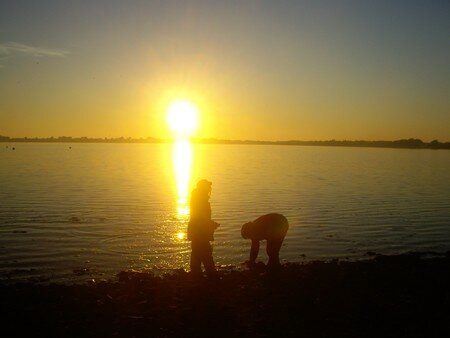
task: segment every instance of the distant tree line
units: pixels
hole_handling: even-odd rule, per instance
[[[98,138],[78,137],[62,136],[56,137],[40,138],[34,137],[36,138],[23,137],[25,138],[12,138],[5,136],[0,136],[0,142],[30,142],[53,143],[161,143],[166,141],[155,138],[150,137],[137,139],[128,137],[110,138]]]
[[[266,141],[244,140],[231,140],[209,139],[199,139],[193,141],[196,143],[221,144],[250,144],[273,145],[295,145],[318,146],[328,146],[351,147],[372,147],[395,148],[433,149],[450,149],[450,142],[439,142],[438,140],[434,140],[428,143],[421,141],[423,140],[411,138],[412,139],[404,139],[392,141],[370,141],[358,140],[354,141],[348,140],[340,140],[310,141],[288,140],[290,141]]]
[[[428,143],[421,140],[412,138],[390,141],[338,140],[312,141],[301,141],[297,140],[281,141],[236,140],[224,140],[211,138],[203,139],[198,138],[191,140],[195,143],[200,144],[239,144],[262,145],[296,145],[319,146],[359,147],[372,147],[395,148],[428,149],[450,149],[450,142],[441,142],[434,140]],[[67,143],[167,143],[172,141],[152,137],[142,138],[126,138],[122,137],[116,138],[104,138],[72,137],[66,136],[43,138],[13,138],[0,135],[0,142],[20,142]]]

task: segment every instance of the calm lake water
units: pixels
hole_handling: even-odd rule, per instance
[[[188,216],[186,206],[188,194],[199,178],[207,178],[213,182],[211,201],[214,220],[221,224],[215,234],[214,255],[217,265],[238,265],[248,258],[250,243],[240,237],[240,225],[265,213],[276,212],[284,214],[291,224],[280,254],[285,261],[298,262],[319,259],[354,259],[367,258],[367,252],[390,254],[412,251],[450,251],[450,151],[394,149],[289,146],[156,144],[72,144],[0,143],[0,277],[3,281],[25,279],[71,282],[93,278],[109,278],[122,269],[188,269],[190,247],[185,238]],[[266,262],[266,253],[262,245],[259,258]]]

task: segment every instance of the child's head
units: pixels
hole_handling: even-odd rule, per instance
[[[244,224],[241,229],[241,236],[245,239],[251,238],[250,237],[250,233],[253,222],[248,222]]]

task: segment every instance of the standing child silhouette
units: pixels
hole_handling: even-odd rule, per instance
[[[216,271],[212,254],[212,248],[210,241],[214,240],[213,235],[215,230],[219,225],[219,224],[211,220],[211,209],[209,201],[212,188],[211,187],[212,183],[204,179],[203,179],[198,182],[196,188],[191,192],[190,209],[190,219],[188,225],[187,237],[191,242],[191,253],[190,266],[192,274],[197,277],[202,277],[202,270],[201,266],[203,262],[208,277],[216,277]]]

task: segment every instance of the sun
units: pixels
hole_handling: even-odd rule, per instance
[[[198,129],[199,121],[199,115],[197,107],[192,103],[188,101],[184,100],[178,100],[171,103],[167,111],[167,120],[169,127],[176,136],[181,137],[186,137],[190,136]]]

